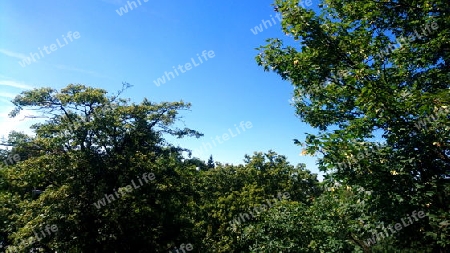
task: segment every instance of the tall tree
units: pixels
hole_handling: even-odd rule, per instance
[[[392,1],[370,1],[324,0],[319,6],[320,12],[302,8],[297,0],[275,0],[275,10],[281,12],[283,32],[291,38],[279,39],[269,39],[267,45],[260,47],[260,53],[255,59],[267,71],[274,71],[294,85],[295,106],[297,113],[304,121],[319,129],[319,135],[309,135],[306,140],[306,154],[320,152],[324,155],[319,161],[320,169],[329,173],[333,179],[356,187],[360,186],[372,191],[375,197],[372,203],[374,210],[378,210],[376,220],[389,223],[396,221],[415,210],[426,212],[427,217],[398,232],[395,243],[401,247],[420,250],[432,249],[442,252],[450,247],[449,220],[450,196],[450,123],[447,107],[450,103],[449,83],[450,71],[450,8],[446,0]]]
[[[215,168],[215,164],[212,156],[211,154],[207,162],[207,165],[209,169]]]
[[[1,174],[2,189],[7,188],[7,193],[1,192],[0,198],[8,203],[1,209],[0,220],[13,209],[17,215],[11,215],[6,223],[9,246],[17,246],[28,237],[35,237],[34,233],[47,225],[55,225],[58,231],[40,240],[39,244],[58,252],[149,252],[149,248],[156,252],[166,252],[180,242],[190,240],[189,229],[191,222],[188,216],[189,209],[186,205],[192,197],[180,171],[183,166],[181,153],[186,150],[167,143],[164,139],[165,134],[181,137],[190,136],[198,137],[202,134],[188,128],[180,129],[172,127],[177,118],[178,111],[188,109],[190,105],[183,102],[152,103],[146,99],[139,104],[129,104],[127,100],[118,97],[127,85],[117,95],[107,96],[106,90],[71,84],[59,91],[49,88],[42,88],[23,92],[13,100],[15,107],[10,116],[16,116],[23,109],[34,110],[48,119],[44,122],[34,125],[35,137],[17,138],[12,151],[22,154],[25,160],[4,169]],[[33,189],[43,192],[39,196],[33,197]],[[23,250],[37,245],[24,245]]]
[[[281,202],[278,195],[287,193],[289,197],[286,201],[291,201],[305,205],[311,204],[313,199],[321,193],[316,175],[305,169],[304,163],[294,166],[290,164],[285,156],[270,151],[266,153],[256,152],[251,156],[246,154],[243,165],[223,165],[218,163],[215,169],[202,172],[201,180],[197,187],[200,191],[200,198],[196,203],[199,207],[196,220],[196,231],[201,231],[202,245],[198,252],[249,252],[249,243],[243,237],[246,227],[257,222],[257,212],[264,213],[266,209],[273,208]],[[265,210],[261,205],[266,205]]]

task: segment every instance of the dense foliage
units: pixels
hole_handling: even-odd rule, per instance
[[[239,165],[222,164],[211,157],[207,162],[191,156],[190,150],[168,143],[166,137],[202,137],[196,130],[176,127],[180,111],[190,109],[190,103],[178,102],[152,103],[146,99],[137,105],[120,97],[128,85],[111,97],[102,89],[72,84],[60,90],[41,88],[23,92],[12,101],[15,107],[10,116],[15,117],[23,110],[35,110],[45,121],[33,126],[34,136],[13,132],[1,143],[9,149],[0,149],[0,244],[0,252],[27,252],[31,249],[42,252],[174,252],[178,251],[210,252],[450,252],[450,122],[449,118],[450,40],[450,8],[446,1],[370,1],[324,0],[318,13],[302,7],[298,0],[276,0],[274,9],[282,15],[282,28],[288,37],[269,39],[267,45],[261,47],[256,60],[266,71],[274,71],[294,86],[295,108],[300,119],[319,129],[318,135],[309,134],[304,142],[296,141],[299,145],[305,145],[304,155],[320,153],[319,168],[326,174],[323,183],[302,164],[290,165],[285,156],[270,151],[244,155],[244,163]]]
[[[277,0],[275,9],[283,15],[282,28],[290,39],[268,39],[269,44],[260,48],[261,52],[257,57],[257,62],[267,70],[273,70],[295,87],[295,104],[298,115],[306,122],[320,130],[319,135],[309,135],[306,140],[307,147],[305,153],[313,154],[319,152],[323,155],[319,162],[321,170],[329,173],[330,180],[356,189],[361,187],[371,192],[371,201],[366,202],[369,207],[360,219],[367,228],[377,223],[397,223],[401,218],[414,211],[424,211],[427,217],[398,232],[391,238],[398,249],[414,249],[421,253],[430,250],[442,252],[449,248],[450,192],[450,124],[447,107],[450,101],[449,83],[450,75],[450,10],[447,1],[363,1],[331,0],[323,1],[320,13],[299,7],[296,0]],[[363,231],[354,235],[350,225],[346,234],[347,240],[357,241],[371,236]]]
[[[5,159],[15,154],[20,155],[21,160],[1,169],[0,197],[3,201],[0,216],[3,224],[1,228],[2,244],[23,251],[32,248],[62,252],[166,252],[189,242],[197,252],[217,252],[244,251],[247,247],[229,222],[248,209],[280,193],[289,193],[289,200],[307,205],[320,193],[316,176],[305,170],[303,166],[294,167],[287,162],[285,157],[270,151],[266,154],[260,153],[245,157],[245,164],[237,166],[214,164],[212,156],[208,164],[196,158],[185,158],[182,153],[189,151],[172,145],[164,140],[164,135],[174,135],[179,138],[187,136],[200,137],[201,133],[187,128],[181,129],[174,127],[178,112],[190,107],[182,102],[154,104],[146,100],[139,104],[128,104],[126,100],[106,96],[106,91],[78,85],[70,85],[60,91],[45,88],[24,92],[13,101],[16,106],[13,115],[24,109],[37,109],[48,121],[33,126],[36,136],[30,136],[13,132],[5,143],[13,147],[3,154]],[[46,225],[54,225],[58,230],[40,237]],[[256,222],[256,218],[251,217],[242,224],[241,229]],[[34,236],[34,243],[23,243]]]

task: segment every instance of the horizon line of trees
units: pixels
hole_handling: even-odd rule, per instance
[[[0,162],[19,154],[20,160],[0,169],[0,252],[33,237],[33,232],[45,224],[55,224],[59,230],[50,236],[24,247],[22,251],[55,252],[168,252],[184,244],[191,244],[194,252],[412,252],[446,253],[450,250],[450,115],[435,112],[450,105],[450,7],[445,0],[376,1],[324,0],[319,7],[320,12],[300,7],[298,0],[274,0],[274,10],[282,16],[282,30],[286,37],[268,39],[267,44],[258,48],[257,63],[266,71],[274,72],[294,86],[294,106],[300,119],[319,130],[318,134],[308,134],[304,141],[294,140],[307,155],[321,154],[317,161],[319,168],[325,175],[322,182],[302,164],[291,165],[284,156],[271,151],[244,155],[244,163],[237,165],[215,163],[211,155],[207,163],[193,156],[191,151],[168,142],[164,137],[171,136],[179,138],[203,136],[196,130],[176,127],[179,112],[190,108],[190,104],[182,101],[154,103],[145,99],[138,104],[119,97],[130,86],[126,83],[118,93],[110,96],[106,90],[72,83],[62,89],[42,88],[25,91],[13,99],[14,109],[9,115],[14,118],[23,110],[34,110],[47,120],[32,126],[34,136],[12,131],[4,144],[12,149],[0,151]],[[98,210],[92,203],[146,173],[154,173],[155,179]],[[279,201],[265,211],[254,214],[242,224],[230,224],[233,218],[258,206],[276,192],[288,192],[291,198]],[[434,22],[440,27],[435,31],[380,56],[386,45],[397,38],[413,35],[418,28]],[[415,211],[425,215],[390,236],[375,238],[376,233]],[[420,121],[433,116],[421,128],[415,127]],[[382,144],[374,138],[376,133],[381,133]],[[351,159],[350,167],[338,165]]]

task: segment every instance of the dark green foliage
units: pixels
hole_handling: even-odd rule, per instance
[[[5,205],[0,217],[9,216],[5,222],[7,229],[0,232],[8,234],[9,242],[17,245],[44,224],[56,224],[59,232],[39,242],[50,248],[64,252],[148,252],[149,247],[160,253],[183,239],[189,239],[187,231],[192,224],[187,214],[189,210],[186,205],[192,198],[192,186],[186,183],[182,176],[183,170],[194,170],[181,163],[181,149],[165,142],[161,135],[168,134],[179,136],[202,136],[195,130],[171,128],[176,119],[177,111],[189,108],[189,104],[181,102],[155,104],[145,100],[140,104],[127,104],[125,100],[114,97],[108,98],[105,91],[78,85],[70,85],[59,92],[49,89],[39,89],[25,92],[13,101],[16,106],[13,115],[23,108],[36,107],[50,117],[47,122],[34,126],[36,137],[12,136],[15,142],[12,152],[28,158],[2,171],[2,189],[7,189],[1,196],[11,207]],[[127,194],[115,194],[128,185],[133,185],[133,190]],[[98,207],[94,203],[111,194],[105,206]],[[142,177],[146,173],[154,173],[154,180],[146,183]],[[35,188],[44,192],[38,197],[33,199],[31,193]],[[10,215],[14,211],[21,216]]]
[[[215,168],[214,160],[213,159],[212,155],[211,155],[208,160],[207,163],[208,169],[212,169]]]
[[[181,102],[153,103],[145,99],[137,105],[119,97],[130,85],[126,84],[115,96],[107,96],[106,90],[72,84],[58,91],[49,87],[23,92],[12,101],[16,108],[9,115],[15,117],[23,109],[39,111],[48,121],[33,126],[35,137],[13,132],[0,144],[10,149],[1,149],[0,186],[0,253],[7,246],[18,246],[46,225],[57,225],[57,231],[31,245],[22,245],[20,251],[24,252],[32,248],[48,252],[168,252],[182,244],[192,244],[196,252],[450,252],[450,117],[450,85],[450,10],[447,1],[374,1],[322,0],[319,13],[301,8],[297,0],[275,0],[276,10],[282,14],[282,30],[290,37],[269,39],[267,45],[261,47],[256,60],[264,69],[273,71],[293,84],[295,108],[301,119],[319,130],[318,135],[309,134],[303,143],[295,139],[296,144],[305,146],[303,154],[321,154],[317,165],[326,174],[323,183],[302,164],[294,166],[287,162],[287,158],[272,151],[245,156],[244,164],[232,165],[214,162],[212,154],[206,163],[198,158],[183,158],[184,151],[191,155],[190,150],[168,143],[164,137],[202,137],[200,133],[190,128],[175,128],[179,111],[189,109],[190,104]],[[398,231],[369,245],[369,238],[408,215],[422,210],[426,215]],[[398,38],[402,46],[387,45]]]
[[[266,70],[273,70],[295,87],[294,95],[297,112],[301,119],[320,130],[319,135],[308,135],[305,153],[312,154],[320,151],[323,156],[319,161],[320,168],[342,184],[356,188],[362,187],[372,192],[371,210],[372,224],[379,222],[392,223],[409,212],[423,210],[428,216],[398,233],[391,243],[398,249],[434,250],[441,253],[450,246],[450,236],[448,228],[450,204],[450,144],[450,123],[447,111],[450,100],[449,86],[450,68],[450,13],[447,1],[363,1],[331,0],[323,1],[320,13],[298,7],[298,0],[277,0],[275,4],[283,17],[282,25],[284,33],[294,39],[268,39],[269,44],[261,47],[256,61]],[[376,142],[380,134],[384,142]],[[391,44],[391,49],[385,50]]]

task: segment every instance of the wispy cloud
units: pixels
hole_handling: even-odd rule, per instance
[[[10,105],[11,104],[11,100],[7,99],[4,98],[0,96],[0,104],[6,104]],[[0,112],[1,114],[1,109]]]
[[[34,88],[31,86],[20,82],[8,80],[0,80],[0,86],[7,86],[21,89],[25,89],[29,90]]]
[[[98,77],[111,79],[110,77],[100,74],[94,71],[87,70],[73,67],[64,65],[53,65],[57,68],[63,70],[73,71],[83,73],[92,75]]]
[[[16,58],[21,60],[26,58],[27,56],[21,53],[13,52],[12,51],[0,48],[0,53],[10,57]]]
[[[64,70],[74,71],[84,73],[90,74],[94,74],[98,75],[99,74],[93,71],[86,70],[77,68],[64,65],[54,65],[56,68]]]
[[[6,92],[0,92],[0,97],[7,98],[15,98],[17,94]]]
[[[2,106],[0,109],[0,125],[2,126],[0,129],[0,137],[8,137],[9,133],[13,131],[22,132],[29,135],[34,135],[32,129],[31,131],[30,126],[36,123],[42,122],[42,119],[32,119],[24,120],[24,115],[33,113],[32,111],[24,110],[19,114],[22,116],[18,116],[14,118],[10,118],[8,115],[9,112],[15,108],[12,106]]]
[[[109,4],[118,5],[123,5],[123,2],[125,1],[119,0],[101,0],[101,1]]]

